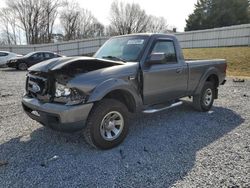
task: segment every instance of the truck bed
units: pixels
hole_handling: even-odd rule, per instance
[[[199,60],[195,59],[197,60],[189,60],[185,61],[189,69],[189,73],[188,90],[190,92],[195,91],[196,88],[200,82],[200,79],[201,81],[203,75],[205,75],[207,71],[208,71],[214,67],[218,71],[219,79],[219,83],[220,85],[223,81],[226,74],[225,69],[226,71],[226,60],[222,59],[203,60]]]

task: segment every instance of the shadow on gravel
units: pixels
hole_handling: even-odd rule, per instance
[[[182,180],[189,171],[193,168],[196,158],[196,153],[203,148],[216,141],[245,121],[240,116],[231,110],[220,107],[214,107],[210,113],[201,113],[194,111],[186,104],[179,108],[151,115],[141,115],[136,119],[132,120],[129,135],[123,144],[111,150],[106,151],[96,150],[89,147],[83,140],[81,133],[67,134],[55,132],[41,127],[30,134],[13,139],[0,145],[0,160],[6,160],[10,163],[5,166],[0,166],[0,181],[3,187],[10,186],[23,186],[60,187],[64,186],[75,187],[163,187],[169,187],[179,180]]]
[[[1,71],[6,72],[25,72],[27,71],[18,70],[14,68],[0,68]]]

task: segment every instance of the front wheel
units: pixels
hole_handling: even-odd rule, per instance
[[[215,95],[215,91],[214,84],[211,82],[205,82],[205,83],[202,89],[200,94],[193,96],[193,103],[196,110],[200,111],[205,112],[210,110],[213,104]]]
[[[104,149],[109,149],[114,147],[120,144],[125,138],[127,134],[128,130],[127,119],[128,111],[126,106],[122,103],[116,100],[112,99],[104,99],[97,103],[93,108],[89,115],[84,132],[84,136],[86,141],[91,145],[97,148]]]
[[[21,71],[27,70],[28,67],[27,67],[26,63],[21,63],[19,64],[18,65],[18,70],[23,70]]]

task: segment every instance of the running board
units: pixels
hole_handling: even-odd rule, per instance
[[[147,109],[143,111],[143,113],[147,113],[147,114],[159,112],[164,110],[176,107],[181,105],[184,103],[181,101],[174,103],[169,106],[164,107],[164,108],[155,109],[151,108],[153,109]]]

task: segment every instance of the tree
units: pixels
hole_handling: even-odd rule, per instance
[[[163,17],[149,16],[149,22],[147,28],[147,32],[156,33],[167,33],[169,31],[168,28],[167,20],[164,18]]]
[[[126,34],[137,33],[146,32],[148,23],[150,18],[147,15],[145,11],[141,9],[139,5],[134,3],[130,4],[125,4],[121,2],[114,1],[111,5],[111,14],[110,18],[111,24],[109,29],[112,34],[117,34],[122,35]]]
[[[41,33],[41,39],[43,36],[43,42],[50,42],[52,41],[53,29],[55,21],[58,15],[58,9],[61,5],[61,2],[58,0],[42,0],[43,4],[42,14],[41,15],[42,24],[41,30],[43,30],[43,33]]]
[[[93,16],[91,12],[85,9],[81,8],[78,7],[80,7],[78,3],[74,2],[66,2],[64,7],[62,11],[61,12],[60,18],[60,22],[63,28],[65,36],[65,40],[72,40],[86,38],[100,36],[102,36],[104,31],[104,26]]]
[[[79,27],[79,33],[78,38],[89,38],[93,37],[102,36],[104,31],[104,26],[95,18],[91,12],[85,9],[81,9],[80,19],[79,22],[80,22]]]
[[[211,19],[211,23],[212,27],[217,27],[235,25],[250,23],[249,11],[249,7],[250,5],[248,0],[218,0],[216,1],[214,0],[211,11],[211,14],[209,18]]]
[[[57,16],[57,10],[60,5],[60,1],[58,0],[8,0],[7,2],[6,0],[7,7],[14,11],[16,13],[17,17],[16,17],[18,25],[24,31],[26,38],[27,43],[30,44],[35,44],[40,43],[51,42],[51,38],[53,30],[53,26],[56,18]]]
[[[186,21],[186,26],[185,30],[188,31],[192,30],[205,29],[234,25],[249,23],[250,23],[249,2],[249,0],[198,0],[193,13],[189,15],[188,19]]]
[[[18,29],[16,24],[16,20],[17,20],[15,12],[9,8],[2,8],[1,12],[0,13],[0,18],[2,21],[2,42],[8,44],[17,44],[18,40]]]
[[[60,22],[63,28],[64,32],[65,40],[73,40],[77,38],[77,30],[79,30],[79,22],[78,24],[80,17],[80,12],[78,8],[78,5],[75,3],[69,4],[68,2],[64,5],[66,5],[61,12],[60,17]]]

